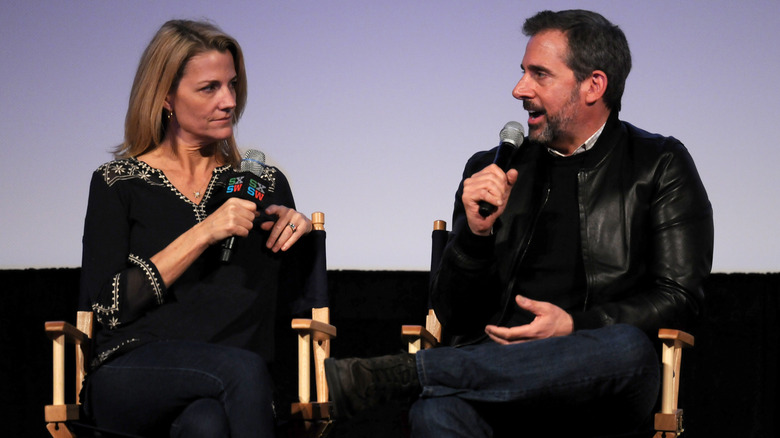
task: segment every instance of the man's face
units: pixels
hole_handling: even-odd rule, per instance
[[[573,71],[565,64],[565,58],[568,51],[568,42],[566,37],[561,31],[551,30],[537,34],[529,40],[522,63],[524,74],[513,91],[513,97],[523,101],[524,109],[528,111],[529,139],[556,149],[563,148],[576,139],[576,127],[581,103],[580,84],[576,79]]]

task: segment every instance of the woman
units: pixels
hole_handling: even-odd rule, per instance
[[[242,52],[237,42],[209,23],[175,20],[164,24],[144,51],[133,83],[126,120],[124,143],[117,148],[115,161],[104,164],[93,175],[85,224],[81,289],[82,303],[91,307],[96,317],[95,356],[83,395],[85,413],[100,427],[145,435],[196,436],[269,436],[273,435],[272,386],[266,363],[272,359],[275,310],[287,250],[312,228],[310,220],[295,210],[289,186],[284,176],[273,167],[264,167],[265,207],[261,212],[254,202],[234,197],[217,204],[220,183],[236,169],[240,158],[232,131],[246,105],[247,85]],[[229,264],[218,261],[219,243],[233,235],[240,241]]]

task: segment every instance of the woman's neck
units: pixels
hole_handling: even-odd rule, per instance
[[[138,157],[141,160],[153,167],[163,170],[172,170],[186,174],[201,174],[205,172],[209,172],[221,164],[216,152],[216,145],[190,147],[176,146],[169,142],[163,142],[160,146],[149,152]]]

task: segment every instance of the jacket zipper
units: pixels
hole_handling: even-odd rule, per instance
[[[537,211],[528,234],[527,235],[528,237],[523,244],[522,250],[518,254],[512,265],[513,271],[517,269],[519,265],[525,257],[530,246],[530,241],[533,237],[538,221],[545,206],[548,201],[550,192],[550,186],[549,181],[546,184],[544,197]],[[509,304],[511,302],[512,294],[516,277],[514,276],[510,276],[510,280],[504,293],[506,296],[504,300],[504,306],[499,321],[506,317]]]

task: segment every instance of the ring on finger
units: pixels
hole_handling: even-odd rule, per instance
[[[296,225],[291,222],[289,223],[288,224],[288,225],[291,229],[293,233],[296,231]]]

